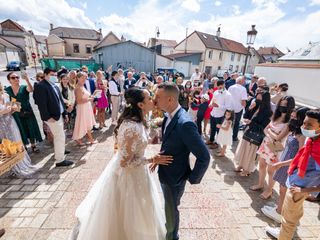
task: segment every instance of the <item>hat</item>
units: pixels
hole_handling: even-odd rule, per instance
[[[203,94],[202,97],[203,99],[208,100],[209,100],[209,95],[207,94]]]

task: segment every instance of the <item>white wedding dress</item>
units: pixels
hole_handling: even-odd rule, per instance
[[[155,182],[151,175],[147,166],[147,161],[144,155],[148,142],[148,137],[147,132],[143,124],[125,120],[120,126],[117,139],[118,145],[118,151],[109,163],[84,200],[76,210],[76,216],[79,222],[72,234],[71,239],[84,240],[161,240],[165,239],[165,222],[163,210]],[[120,161],[125,163],[124,167],[120,167]]]

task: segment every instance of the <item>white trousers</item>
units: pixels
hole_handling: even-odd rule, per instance
[[[111,96],[112,108],[112,122],[113,122],[117,121],[118,117],[119,109],[120,105],[119,107],[120,96]]]
[[[62,115],[59,120],[54,122],[46,122],[50,129],[53,135],[54,145],[54,150],[56,163],[60,163],[60,162],[64,161],[65,155],[65,140],[64,123]]]

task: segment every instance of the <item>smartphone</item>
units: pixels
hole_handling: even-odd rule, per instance
[[[21,78],[24,79],[25,79],[27,75],[26,70],[22,69],[21,72]]]

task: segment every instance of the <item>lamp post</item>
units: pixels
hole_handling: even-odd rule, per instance
[[[155,73],[156,71],[156,54],[157,56],[156,49],[156,42],[157,38],[159,38],[160,33],[159,28],[160,27],[156,26],[155,32],[154,47],[153,45],[154,49],[154,64],[153,69]]]
[[[254,43],[257,33],[258,33],[255,28],[255,25],[251,25],[252,29],[247,32],[247,45],[248,45],[246,58],[245,59],[245,65],[243,71],[243,75],[245,75],[246,69],[247,67],[248,57],[250,53],[250,48]]]

